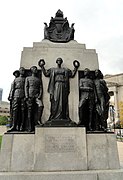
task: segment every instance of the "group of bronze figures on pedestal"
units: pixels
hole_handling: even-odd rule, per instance
[[[80,65],[76,59],[73,63],[74,69],[72,70],[62,67],[63,59],[59,57],[56,61],[57,67],[46,70],[44,66],[45,62],[42,58],[38,63],[41,69],[39,74],[36,66],[32,66],[28,71],[22,67],[18,70],[16,70],[13,74],[15,78],[12,84],[9,96],[10,105],[10,109],[11,129],[7,132],[16,131],[24,131],[31,132],[35,131],[35,126],[39,125],[42,126],[61,126],[59,127],[65,126],[69,127],[74,126],[84,126],[89,131],[106,131],[107,125],[108,112],[109,104],[109,98],[108,89],[104,80],[103,79],[103,75],[100,70],[95,70],[95,73],[93,77],[91,75],[91,71],[86,68],[82,77],[79,77],[79,106],[78,110],[79,118],[79,123],[77,124],[70,119],[69,114],[69,107],[68,98],[70,91],[70,86],[69,79],[74,77]],[[75,31],[73,22],[70,28],[69,23],[66,17],[65,19],[63,13],[60,9],[56,13],[55,18],[51,17],[50,21],[49,26],[45,22],[44,34],[44,38],[53,42],[57,42],[64,43],[74,40],[74,33]],[[50,94],[50,103],[51,101],[50,116],[49,118],[43,125],[41,119],[44,107],[42,99],[43,97],[43,85],[41,76],[43,72],[44,76],[49,77],[48,93]]]
[[[107,125],[108,112],[109,104],[109,98],[108,89],[106,83],[103,79],[103,75],[100,70],[94,70],[94,75],[92,78],[91,71],[87,68],[85,69],[83,75],[79,80],[79,106],[78,111],[79,119],[79,123],[74,122],[70,119],[69,114],[69,107],[68,98],[70,91],[70,86],[69,79],[74,77],[80,65],[76,59],[73,63],[74,69],[72,70],[62,67],[63,59],[59,57],[56,61],[57,67],[53,67],[49,69],[45,69],[45,62],[43,59],[39,60],[38,65],[39,65],[44,76],[49,77],[48,93],[50,94],[50,103],[51,101],[50,116],[49,118],[43,125],[41,119],[44,107],[42,99],[43,99],[43,85],[41,75],[39,76],[38,70],[36,66],[32,66],[30,69],[31,74],[26,74],[26,70],[23,66],[18,70],[16,70],[13,74],[15,78],[11,86],[10,95],[9,93],[10,106],[11,128],[7,132],[18,131],[24,131],[31,132],[35,131],[35,126],[39,125],[40,126],[47,126],[49,127],[54,126],[54,127],[58,126],[62,127],[67,126],[67,127],[76,126],[82,126],[86,127],[87,131],[106,131]]]

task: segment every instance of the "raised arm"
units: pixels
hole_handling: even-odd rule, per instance
[[[73,77],[75,76],[78,69],[80,65],[80,63],[76,60],[73,62],[74,68],[75,69],[71,70],[71,78],[75,78]]]
[[[49,77],[50,75],[50,71],[45,69],[44,64],[45,66],[45,62],[44,59],[40,59],[38,63],[38,64],[40,67],[44,75],[44,76]]]

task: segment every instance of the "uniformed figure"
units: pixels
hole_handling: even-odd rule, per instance
[[[12,99],[13,101],[12,97],[13,99],[12,94],[13,90],[14,80],[11,85],[11,87],[8,99],[10,102],[10,127],[12,127],[13,123],[13,114],[12,111],[13,113],[12,104]],[[13,73],[13,75],[15,76],[15,80],[18,76],[19,78],[20,72],[19,74],[19,70],[15,70]]]
[[[84,78],[81,78],[79,84],[80,93],[79,110],[79,118],[80,120],[79,125],[83,125],[84,126],[89,130],[91,131],[92,129],[92,123],[93,113],[95,97],[94,94],[94,83],[92,79],[90,79],[90,70],[86,68],[84,71]]]
[[[40,80],[37,76],[37,68],[36,66],[32,66],[30,69],[32,74],[31,76],[26,77],[25,86],[25,95],[27,100],[28,116],[27,127],[27,131],[29,131],[30,132],[35,130],[35,125],[41,125],[41,118],[43,110],[44,105],[43,107],[42,96],[43,90],[41,78]]]
[[[96,130],[102,130],[106,131],[107,125],[108,112],[109,106],[109,101],[110,97],[108,93],[108,90],[105,80],[103,80],[103,76],[102,72],[98,69],[96,70],[95,71],[95,78],[96,78],[94,82],[95,83],[96,93],[96,119],[95,117],[96,123],[95,122],[96,126]]]
[[[20,73],[19,77],[15,78],[15,79],[12,86],[11,92],[9,98],[12,99],[12,115],[13,123],[12,127],[9,131],[9,132],[12,131],[18,131],[23,130],[24,120],[25,111],[24,113],[25,107],[25,101],[24,103],[25,93],[24,89],[25,81],[25,76],[24,78],[25,69],[22,67],[20,67],[19,72]]]

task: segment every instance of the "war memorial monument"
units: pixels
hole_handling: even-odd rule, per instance
[[[22,53],[20,67],[12,73],[15,77],[11,85],[9,96],[11,125],[10,129],[5,133],[3,137],[0,158],[0,180],[59,180],[119,180],[123,179],[123,171],[120,167],[116,139],[115,134],[107,132],[107,123],[109,103],[109,97],[107,85],[103,78],[103,73],[99,70],[98,57],[95,49],[86,49],[85,44],[81,44],[74,40],[74,32],[75,34],[74,23],[70,26],[68,19],[64,15],[62,11],[58,10],[55,15],[55,17],[51,17],[49,25],[44,22],[44,39],[40,42],[34,42],[32,47],[24,47]]]

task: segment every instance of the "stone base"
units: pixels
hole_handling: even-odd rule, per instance
[[[41,172],[72,171],[107,170],[119,169],[120,167],[117,147],[116,138],[114,134],[107,133],[99,134],[86,134],[85,128],[79,127],[37,127],[35,133],[36,134],[18,134],[10,133],[4,135],[2,143],[0,159],[0,171],[17,172]]]
[[[90,171],[84,171],[60,172],[1,172],[0,175],[0,180],[122,180],[123,178],[123,169],[121,170],[104,170],[96,171],[98,170]]]
[[[5,134],[3,138],[3,140],[0,159],[0,171],[16,171],[16,172],[20,171],[24,172],[29,171],[42,171],[40,172],[49,171],[68,171],[87,170],[87,156],[86,137],[85,128],[73,128],[75,127],[69,128],[68,127],[62,128],[57,128],[37,127],[35,133],[36,134]]]
[[[35,146],[34,171],[67,171],[74,170],[72,171],[79,170],[87,170],[87,164],[86,139],[85,128],[55,128],[51,127],[53,128],[38,128],[36,129],[35,140]]]
[[[87,143],[88,165],[88,169],[91,170],[101,170],[112,169],[116,169],[120,168],[118,152],[116,139],[116,135],[111,133],[90,133],[92,134],[87,134]]]

